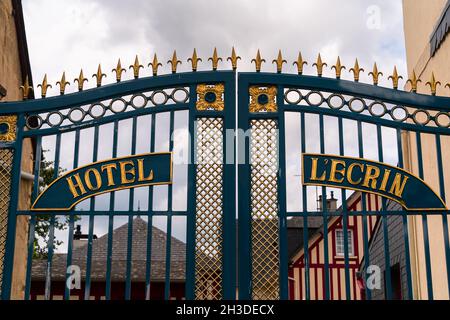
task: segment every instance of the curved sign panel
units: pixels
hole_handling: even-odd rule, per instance
[[[172,184],[172,152],[165,153],[149,153],[101,161],[77,168],[57,178],[41,193],[32,206],[31,210],[38,211],[66,211],[70,210],[78,203],[86,199],[103,193],[120,190],[151,185]]]
[[[370,193],[374,193],[400,203],[406,210],[417,211],[446,210],[445,204],[439,196],[421,179],[402,169],[386,164],[359,158],[355,158],[332,155],[314,154],[302,153],[303,185],[314,185],[334,187],[356,190]]]

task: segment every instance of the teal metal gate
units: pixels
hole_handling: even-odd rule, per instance
[[[51,299],[55,294],[52,278],[55,248],[60,240],[55,232],[58,222],[57,216],[66,216],[68,220],[67,252],[64,256],[66,268],[73,265],[75,223],[80,215],[88,217],[86,258],[82,273],[83,299],[92,297],[94,229],[96,218],[107,217],[107,225],[103,285],[105,299],[113,298],[114,219],[118,216],[128,217],[122,299],[135,299],[133,280],[137,269],[133,247],[134,217],[145,216],[147,224],[144,264],[145,284],[139,298],[152,298],[154,263],[152,227],[155,217],[166,217],[165,237],[164,258],[162,299],[173,298],[174,282],[181,280],[185,299],[294,299],[298,288],[302,299],[312,299],[311,267],[315,257],[310,257],[310,220],[320,218],[321,226],[316,230],[322,235],[323,241],[321,286],[314,284],[314,291],[320,290],[322,299],[336,299],[332,289],[336,282],[330,261],[334,240],[328,237],[331,220],[338,216],[343,230],[343,295],[339,298],[356,299],[361,296],[350,293],[356,285],[356,274],[367,271],[371,264],[371,251],[376,239],[374,229],[367,227],[374,216],[378,224],[383,247],[385,298],[392,299],[390,218],[400,219],[404,262],[405,298],[415,298],[412,268],[410,258],[410,218],[419,217],[422,227],[427,298],[433,299],[433,275],[427,219],[438,217],[442,221],[445,277],[450,291],[450,255],[447,210],[414,211],[391,207],[384,198],[379,209],[370,208],[362,191],[360,209],[352,210],[346,205],[352,191],[342,187],[339,196],[340,210],[327,210],[327,186],[320,186],[320,204],[315,209],[311,204],[312,187],[301,185],[301,154],[314,151],[323,155],[331,152],[342,157],[350,154],[346,140],[348,122],[354,125],[356,141],[353,152],[356,158],[367,158],[369,149],[375,153],[369,156],[382,163],[395,154],[395,166],[409,169],[424,179],[423,139],[434,144],[434,157],[440,196],[445,201],[443,142],[450,134],[449,98],[435,96],[437,83],[434,78],[429,83],[433,96],[416,94],[417,78],[410,79],[413,93],[397,91],[399,78],[395,69],[392,77],[394,90],[377,86],[379,73],[375,66],[373,73],[374,85],[359,83],[359,65],[353,67],[355,82],[340,79],[342,68],[339,59],[335,67],[337,80],[322,77],[323,64],[320,57],[316,64],[318,77],[302,75],[304,60],[296,61],[299,75],[281,73],[284,61],[280,53],[276,61],[277,73],[260,73],[262,61],[259,52],[255,60],[256,73],[236,73],[238,58],[234,51],[230,58],[233,71],[217,71],[219,59],[215,51],[212,59],[213,71],[197,72],[198,59],[195,52],[190,60],[193,72],[177,73],[178,61],[174,53],[171,75],[156,75],[159,63],[154,56],[153,77],[139,78],[139,61],[133,65],[135,79],[122,82],[120,60],[116,69],[117,83],[103,86],[100,66],[96,74],[97,88],[83,91],[84,74],[77,79],[79,92],[65,95],[65,76],[59,81],[61,96],[46,98],[47,78],[41,85],[43,99],[0,104],[0,185],[0,275],[2,300],[14,297],[21,263],[25,265],[23,281],[25,299],[35,298],[32,293],[33,276],[38,240],[37,226],[46,225],[46,250],[44,254],[44,299]],[[142,210],[133,185],[100,190],[100,184],[114,177],[88,164],[84,184],[74,176],[78,192],[94,191],[83,206],[60,212],[53,207],[37,209],[35,201],[50,185],[43,182],[44,138],[54,141],[51,170],[44,172],[52,181],[82,169],[81,160],[91,151],[90,162],[99,167],[102,161],[114,161],[140,154],[144,140],[146,153],[166,152],[176,153],[176,118],[184,112],[187,116],[189,162],[185,166],[185,189],[174,191],[176,184],[171,179],[165,192],[153,182],[145,184],[147,208]],[[296,219],[301,222],[302,236],[296,239],[302,246],[301,275],[302,285],[291,285],[290,267],[293,262],[288,241],[288,225]],[[362,221],[362,256],[356,270],[350,257],[349,220],[357,217]],[[172,247],[173,220],[179,217],[185,219],[186,244],[182,266],[176,264]],[[414,165],[405,166],[405,132],[415,142]],[[25,228],[27,235],[24,258],[20,263],[21,241],[15,232]],[[98,209],[100,193],[108,193],[107,208]],[[125,136],[130,146],[119,153],[121,138]],[[363,290],[368,300],[373,295],[363,278]],[[71,299],[71,288],[65,284],[63,291],[64,299]],[[390,141],[383,140],[385,127],[393,132]],[[174,279],[173,270],[181,270],[185,279]],[[297,150],[286,142],[294,136],[298,143]],[[110,137],[100,134],[105,126],[111,126]],[[373,136],[363,132],[366,124],[373,127]],[[74,135],[71,143],[63,143],[64,135]],[[185,197],[186,209],[174,209]],[[123,164],[122,183],[130,172]],[[32,155],[24,153],[26,144],[31,145]],[[139,125],[143,117],[148,117],[149,125]],[[123,189],[129,190],[125,198],[117,196]],[[301,199],[297,208],[290,203],[295,198]],[[298,158],[298,165],[290,162],[291,154]],[[129,131],[123,130],[121,126],[128,119]],[[159,137],[164,130],[168,138],[161,142]],[[29,86],[24,84],[24,97],[28,96]],[[328,129],[331,122],[336,123],[334,132]],[[69,270],[64,270],[65,280],[71,277]],[[23,173],[30,162],[32,172]],[[236,220],[238,225],[239,236],[236,244]],[[393,147],[386,152],[387,141]],[[23,182],[27,176],[31,184]],[[110,148],[104,151],[110,139]]]

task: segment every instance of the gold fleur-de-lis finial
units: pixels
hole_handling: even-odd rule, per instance
[[[113,70],[111,71],[116,73],[116,81],[119,82],[121,81],[121,76],[123,72],[126,72],[126,69],[122,68],[120,59],[119,58],[116,68],[112,69]]]
[[[88,79],[85,78],[83,74],[83,70],[81,68],[80,72],[79,77],[75,79],[74,78],[74,82],[77,82],[78,84],[78,91],[82,91],[83,90],[84,82],[88,82]]]
[[[38,87],[41,87],[41,97],[44,98],[46,97],[47,91],[47,90],[50,86],[51,89],[52,87],[47,81],[47,74],[45,74],[43,79],[42,84],[38,84],[37,88]]]
[[[159,62],[158,61],[156,53],[155,52],[153,59],[153,61],[148,64],[149,67],[152,66],[152,70],[153,76],[157,76],[158,68],[160,66],[162,66],[163,65]]]
[[[216,47],[215,47],[213,52],[213,56],[207,59],[212,62],[212,70],[215,71],[217,70],[218,66],[218,62],[223,60],[222,59],[221,57],[218,57],[218,55]]]
[[[70,84],[67,80],[66,82],[65,72],[64,71],[60,81],[59,80],[56,84],[60,86],[60,95],[63,95],[65,93],[65,89],[67,85],[71,85]]]
[[[97,73],[92,75],[92,77],[96,77],[96,83],[97,87],[100,87],[102,82],[102,78],[107,76],[105,75],[107,74],[102,73],[101,66],[99,63]]]
[[[323,73],[323,67],[328,65],[326,64],[328,63],[324,63],[322,60],[320,53],[319,52],[317,59],[317,61],[312,65],[315,66],[317,69],[317,73],[319,77],[321,77]]]
[[[338,56],[337,60],[335,65],[332,66],[332,69],[335,69],[336,77],[336,79],[340,79],[341,75],[341,71],[346,68],[345,66],[341,65],[340,57]]]
[[[441,83],[440,81],[436,81],[435,77],[434,72],[432,72],[430,81],[427,82],[426,85],[430,86],[431,92],[432,95],[436,95],[437,86],[440,85],[441,85]]]
[[[281,50],[279,50],[277,58],[272,61],[272,63],[276,63],[277,69],[277,73],[281,73],[282,71],[282,67],[283,63],[287,63],[287,61],[282,58],[282,55]]]
[[[192,67],[192,71],[195,72],[197,71],[198,61],[202,61],[202,59],[197,56],[196,50],[195,47],[193,53],[192,57],[187,59],[188,62],[191,62]]]
[[[262,59],[260,54],[260,50],[258,48],[256,58],[252,59],[251,62],[255,62],[256,73],[261,71],[261,66],[264,61],[264,63],[266,62],[265,59]]]
[[[129,69],[133,69],[134,78],[136,79],[140,76],[139,75],[140,68],[144,68],[143,67],[140,63],[138,58],[138,54],[137,56],[136,54],[134,64],[129,66]]]
[[[28,74],[25,78],[24,84],[19,88],[22,90],[23,96],[23,100],[27,100],[28,99],[30,94],[34,87],[30,86],[29,81]]]
[[[241,59],[241,57],[236,55],[235,49],[233,45],[231,56],[227,58],[227,61],[231,61],[232,66],[232,70],[235,71],[237,68],[237,60]]]
[[[379,76],[383,76],[383,73],[379,71],[378,72],[378,68],[376,62],[375,62],[373,66],[373,71],[369,72],[369,76],[371,75],[373,79],[373,83],[376,87],[378,84]]]
[[[293,65],[297,65],[297,70],[299,75],[302,75],[303,71],[303,66],[308,64],[307,62],[303,60],[302,56],[300,51],[299,51],[297,60],[293,62]]]
[[[176,54],[176,50],[174,50],[173,54],[172,59],[167,62],[168,64],[170,63],[171,65],[172,73],[176,73],[177,69],[177,65],[183,63],[179,60],[178,59]]]
[[[399,79],[403,79],[403,77],[398,75],[397,69],[395,65],[394,67],[393,74],[387,78],[390,79],[391,79],[393,84],[393,89],[397,90],[398,89],[398,85]]]
[[[414,69],[411,78],[407,80],[406,84],[410,83],[411,85],[411,91],[413,92],[417,92],[417,86],[419,82],[423,82],[419,79],[417,79],[416,75]]]
[[[357,82],[359,81],[359,77],[361,72],[364,72],[364,69],[359,67],[358,59],[356,59],[355,62],[354,67],[349,70],[349,72],[353,72],[354,76],[354,81]]]

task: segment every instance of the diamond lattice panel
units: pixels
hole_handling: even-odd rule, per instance
[[[195,294],[196,299],[200,299],[217,300],[222,298],[222,234],[223,170],[223,120],[218,118],[200,118],[197,122],[197,161],[196,184],[196,276]]]
[[[8,211],[10,200],[11,166],[12,168],[13,155],[13,151],[8,149],[1,149],[0,152],[0,293],[1,291],[2,282],[3,276],[3,266],[5,258],[5,248],[7,233],[8,215]]]
[[[251,120],[251,185],[252,245],[252,298],[256,300],[272,300],[279,299],[279,269],[278,234],[278,193],[277,188],[278,180],[277,176],[278,172],[278,145],[277,122],[274,120]]]

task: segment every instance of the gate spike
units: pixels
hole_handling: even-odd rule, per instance
[[[426,85],[430,86],[431,92],[432,95],[436,95],[437,86],[440,85],[441,85],[441,83],[440,81],[436,81],[435,76],[433,71],[431,77],[430,81],[427,82]]]
[[[66,80],[65,73],[64,71],[60,81],[59,80],[56,84],[60,86],[60,95],[64,95],[65,91],[65,89],[66,85],[70,85],[71,84],[67,81]]]
[[[364,69],[359,67],[358,59],[356,59],[355,62],[354,67],[349,70],[349,72],[353,72],[354,76],[354,80],[355,82],[359,82],[359,77],[361,72],[364,72]]]
[[[373,79],[373,83],[376,87],[378,85],[379,75],[383,76],[383,73],[378,71],[378,68],[376,62],[375,62],[373,67],[373,71],[368,73],[369,77],[371,75]]]
[[[303,65],[307,65],[308,63],[305,61],[303,59],[300,51],[299,51],[297,60],[293,62],[293,65],[297,65],[297,70],[299,75],[302,75],[303,71]]]
[[[74,82],[78,82],[78,91],[82,91],[83,89],[84,83],[85,81],[88,82],[88,79],[84,78],[83,72],[82,68],[81,70],[78,78],[74,79]]]
[[[139,72],[140,68],[144,68],[143,67],[139,62],[138,55],[136,55],[135,58],[134,64],[129,66],[129,69],[133,68],[134,79],[137,79],[139,76]]]
[[[41,87],[41,97],[44,98],[46,97],[47,89],[52,87],[47,81],[47,74],[45,74],[43,79],[42,84],[38,84],[37,87]]]
[[[100,87],[102,82],[102,78],[107,76],[105,75],[107,74],[102,73],[101,67],[100,63],[98,67],[97,73],[92,75],[92,77],[96,77],[97,88],[98,87]]]
[[[179,64],[183,64],[182,63],[181,61],[177,59],[176,50],[174,50],[173,54],[172,59],[167,62],[168,64],[170,63],[171,65],[172,73],[176,73],[177,69],[178,62]]]
[[[258,48],[256,58],[252,59],[251,62],[255,62],[255,64],[256,72],[260,72],[262,63],[264,62],[264,63],[266,62],[265,59],[262,59],[260,54],[260,50]]]
[[[222,58],[218,56],[216,47],[215,47],[213,52],[213,56],[207,59],[212,62],[212,70],[215,71],[217,70],[219,60],[220,61],[222,61]]]
[[[393,89],[397,90],[398,89],[398,85],[399,79],[403,79],[403,77],[398,75],[397,69],[395,65],[394,67],[393,74],[387,78],[390,79],[391,79],[393,84]]]
[[[25,82],[24,83],[20,88],[22,90],[23,94],[23,100],[27,100],[29,98],[30,92],[34,89],[32,88],[34,87],[30,86],[29,81],[28,74],[25,78]]]
[[[231,61],[232,66],[232,70],[235,71],[236,71],[237,67],[237,60],[241,59],[241,57],[236,55],[235,49],[233,45],[232,49],[231,56],[226,59],[230,61]]]
[[[319,77],[321,77],[323,73],[323,67],[328,65],[327,64],[327,63],[322,62],[322,59],[320,54],[319,52],[317,59],[317,61],[312,65],[317,67],[317,73]]]
[[[202,61],[202,59],[197,57],[196,49],[194,48],[193,54],[192,57],[187,59],[188,62],[191,62],[192,67],[192,71],[195,72],[197,71],[198,61]]]
[[[345,66],[341,65],[340,57],[338,56],[336,64],[331,67],[331,69],[335,69],[336,77],[336,79],[340,79],[341,75],[341,71],[346,68]]]
[[[411,85],[411,91],[415,93],[416,91],[417,93],[417,85],[419,82],[423,82],[419,79],[417,79],[414,69],[411,78],[407,80],[406,84],[410,83]]]
[[[119,58],[116,68],[112,69],[113,70],[111,71],[116,73],[116,81],[119,82],[121,81],[121,76],[123,72],[126,72],[126,69],[122,68],[120,59]]]
[[[280,49],[278,53],[277,59],[273,60],[272,63],[276,63],[277,69],[277,73],[281,73],[282,71],[282,67],[283,63],[287,63],[287,61],[282,58],[282,54]]]
[[[158,68],[160,66],[162,66],[163,65],[159,62],[158,61],[156,53],[155,52],[153,59],[153,61],[148,64],[149,67],[152,66],[152,70],[153,76],[157,76]]]

